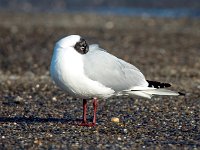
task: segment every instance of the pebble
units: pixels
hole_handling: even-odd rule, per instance
[[[120,121],[119,122],[119,118],[115,117],[112,117],[111,120],[112,122],[119,123]]]
[[[57,101],[57,98],[56,97],[52,97],[53,102],[54,101]]]
[[[18,95],[15,99],[15,101],[19,102],[23,100],[23,98],[19,96]]]
[[[122,140],[121,137],[116,138],[120,141]]]
[[[41,140],[37,139],[35,139],[34,143],[39,145],[43,145],[42,144]]]
[[[39,88],[41,86],[38,84],[37,83],[36,88]]]
[[[123,129],[124,134],[125,133],[128,133],[128,130],[127,129]]]

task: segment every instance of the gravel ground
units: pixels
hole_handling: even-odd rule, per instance
[[[5,13],[1,12],[0,17],[0,118],[0,149],[115,149],[200,149],[200,39],[200,20],[190,19],[186,18],[178,19],[147,18],[116,16],[100,16],[89,14],[35,14]],[[70,34],[79,34],[85,37],[91,43],[98,43],[111,53],[137,66],[145,75],[149,79],[172,83],[173,87],[171,89],[186,93],[186,97],[156,97],[150,100],[139,98],[114,98],[107,100],[99,100],[97,118],[98,123],[96,127],[82,127],[75,125],[79,121],[82,116],[82,99],[75,99],[64,93],[53,84],[49,76],[49,66],[54,43],[60,38]],[[111,117],[117,117],[121,120],[118,124],[111,121]],[[89,101],[89,118],[91,121],[92,105]]]

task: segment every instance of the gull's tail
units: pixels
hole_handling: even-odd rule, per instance
[[[132,94],[143,97],[148,98],[150,99],[152,96],[157,95],[167,95],[172,96],[185,95],[185,94],[178,92],[173,91],[166,89],[163,88],[169,87],[172,86],[168,83],[163,83],[155,81],[148,81],[147,79],[148,85],[148,87],[135,87],[132,89],[131,90],[130,94]]]

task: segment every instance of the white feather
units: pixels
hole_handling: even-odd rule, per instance
[[[177,92],[166,89],[154,89],[150,90],[142,91],[148,94],[155,95],[167,95],[176,96],[181,95]]]
[[[177,92],[166,89],[159,89],[148,87],[135,87],[130,90],[122,91],[125,93],[127,93],[131,95],[135,95],[150,99],[155,95],[161,95],[176,96],[181,95]]]

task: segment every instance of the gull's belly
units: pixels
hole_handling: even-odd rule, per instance
[[[85,98],[96,97],[106,97],[104,98],[111,96],[114,92],[113,90],[109,88],[104,86],[96,81],[91,80],[88,78],[83,74],[72,74],[72,72],[68,73],[64,73],[64,72],[60,74],[61,73],[57,72],[52,77],[56,84],[65,91],[71,95],[77,97]]]

